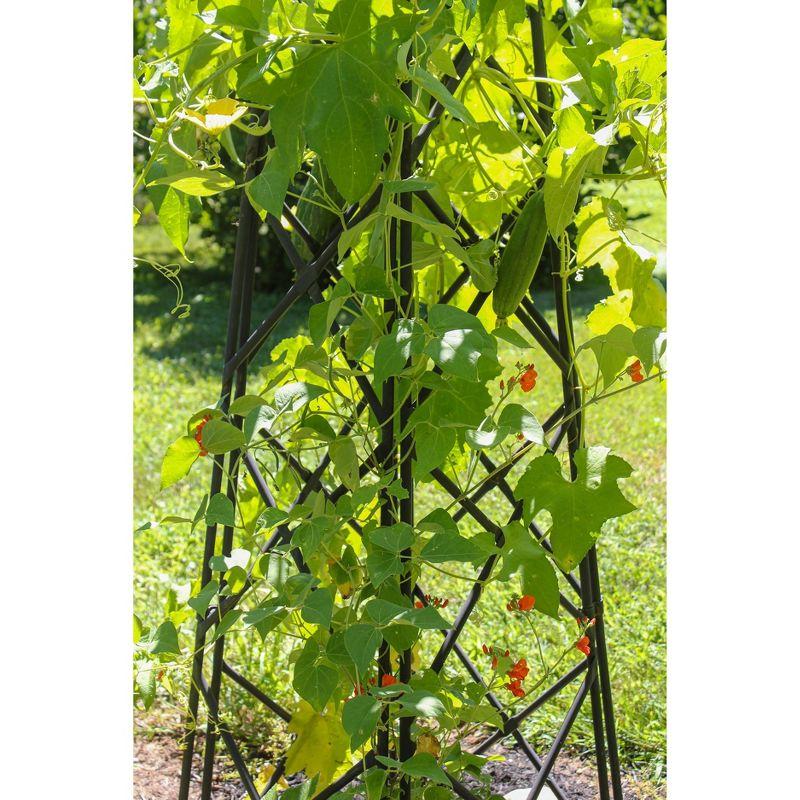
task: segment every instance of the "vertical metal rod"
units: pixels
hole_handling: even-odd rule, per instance
[[[399,282],[403,293],[399,310],[405,319],[414,316],[414,286],[412,242],[412,223],[402,219],[399,223],[399,257],[400,267]],[[406,494],[400,501],[400,521],[414,526],[414,484],[412,471],[414,448],[414,434],[410,433],[401,439],[399,448],[400,468],[400,480]],[[412,718],[402,716],[399,721],[399,757],[402,762],[411,757],[415,749],[411,737]],[[410,152],[411,126],[403,126],[400,171],[401,180],[410,177],[413,171],[413,159]],[[412,551],[410,547],[400,554],[403,568],[400,588],[403,595],[411,600],[413,592],[411,562]],[[401,653],[399,675],[401,682],[408,683],[412,674],[412,651],[410,647]],[[399,430],[406,431],[414,407],[413,398],[409,395],[401,405]],[[409,776],[402,776],[400,783],[400,800],[411,800],[411,782]],[[413,194],[406,192],[400,195],[400,205],[407,212],[412,213]],[[410,87],[407,83],[402,89],[410,95]]]
[[[534,784],[525,800],[537,800],[551,771],[557,757],[576,718],[585,699],[588,688],[596,683],[596,677],[595,664],[593,663],[586,677],[582,683],[543,763],[541,769],[534,780]]]
[[[557,332],[563,356],[566,360],[571,361],[571,355],[569,350],[570,334],[570,313],[567,294],[560,275],[560,256],[552,241],[549,251],[557,320]],[[609,800],[608,780],[605,743],[603,728],[602,702],[599,683],[592,680],[590,691],[591,704],[600,800]],[[577,479],[577,468],[574,457],[581,444],[583,419],[581,413],[577,413],[567,424],[567,442],[569,458],[570,477],[573,481]],[[580,408],[581,400],[574,369],[567,373],[562,374],[562,388],[566,407],[569,413]],[[586,556],[579,566],[582,603],[585,616],[591,614],[593,603],[592,586]],[[594,635],[590,629],[593,657],[596,658]]]
[[[612,692],[609,671],[607,650],[604,625],[604,614],[596,550],[593,546],[588,555],[589,572],[592,583],[593,601],[593,609],[596,621],[595,626],[595,643],[599,677],[608,749],[609,765],[614,800],[623,800],[617,736],[615,723]]]
[[[239,308],[236,320],[235,343],[240,348],[248,336],[250,327],[260,219],[243,192],[234,260],[234,273],[241,273],[238,302]],[[219,723],[218,714],[209,708],[209,724],[207,729],[201,792],[201,800],[210,800],[213,776],[217,734]],[[224,651],[224,635],[215,641],[212,658],[212,671],[209,691],[218,709],[221,688]],[[243,395],[246,390],[248,359],[244,359],[239,365],[235,373],[235,383],[223,397],[224,411],[229,406],[231,399]],[[240,452],[236,450],[228,454],[227,498],[235,505],[236,499]],[[223,526],[222,555],[229,555],[233,545],[233,526]],[[252,145],[252,159],[248,157],[248,164],[252,164],[262,152],[266,141],[262,138],[254,138]],[[245,178],[249,179],[258,170],[249,166]],[[236,416],[234,423],[241,429],[242,419]],[[229,319],[229,335],[234,327]]]
[[[202,624],[202,617],[198,617],[191,681],[187,706],[186,730],[178,800],[188,800],[191,777],[191,769],[194,750],[198,708],[203,665],[206,628]],[[250,234],[245,225],[241,225],[237,234],[236,251],[231,286],[225,348],[223,362],[228,363],[236,351],[240,333],[242,304],[247,272],[243,248]],[[211,578],[210,560],[215,552],[217,525],[211,525],[206,528],[201,580],[204,586]],[[248,180],[256,174],[259,154],[263,141],[257,137],[248,137],[246,156],[248,165],[245,176]],[[212,471],[210,490],[211,496],[220,492],[222,484],[224,457],[215,455]],[[233,374],[223,378],[220,392],[221,408],[226,411],[230,401]],[[240,218],[248,219],[248,209],[258,220],[244,191],[240,203]],[[257,234],[257,223],[253,233]],[[203,795],[203,800],[207,800],[207,795]]]
[[[395,404],[395,379],[389,376],[384,382],[381,388],[381,397],[382,415],[379,419],[380,423],[380,447],[385,454],[383,465],[385,472],[391,475],[397,471],[397,445],[394,432],[395,428],[394,410]],[[377,755],[388,756],[391,724],[388,707],[382,712],[381,721],[376,740]],[[390,495],[383,490],[381,501],[380,525],[384,527],[391,526],[395,521],[395,516]],[[393,220],[389,227],[388,256],[392,273],[396,272],[397,260],[397,222]],[[378,661],[380,674],[385,675],[392,672],[389,644],[384,640],[379,649]],[[395,299],[385,299],[384,310],[389,330],[393,325],[396,317],[397,309]]]

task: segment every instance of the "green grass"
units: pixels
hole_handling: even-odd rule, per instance
[[[663,777],[665,759],[665,392],[657,382],[649,382],[588,411],[587,444],[605,444],[632,463],[636,473],[625,483],[625,492],[639,510],[606,526],[599,547],[618,729],[624,766],[652,779]],[[190,318],[178,321],[168,313],[174,300],[174,290],[144,265],[135,271],[135,478],[134,493],[136,525],[171,514],[191,516],[208,483],[208,464],[168,491],[159,492],[159,462],[168,443],[178,436],[191,412],[217,399],[227,308],[227,280],[216,271],[191,267],[182,273],[186,298],[192,307]],[[201,531],[165,525],[135,534],[135,608],[147,622],[162,616],[167,588],[183,589],[197,575],[202,548]],[[462,639],[466,649],[482,667],[481,641],[508,646],[514,654],[534,657],[529,631],[504,611],[509,587],[491,583]],[[231,636],[232,658],[264,685],[289,698],[286,657],[279,639],[272,640],[264,650]],[[541,420],[557,405],[561,385],[556,371],[538,351],[532,351],[540,376],[535,392],[526,397]],[[569,691],[530,718],[524,733],[540,745],[547,745],[571,699]],[[137,228],[136,254],[164,262],[173,257],[162,237],[147,226]],[[550,656],[575,634],[572,622],[538,624]],[[263,738],[281,733],[250,705],[233,721]],[[307,306],[299,306],[283,320],[270,343],[305,330]],[[572,292],[576,318],[583,317],[602,294],[600,287],[588,285]],[[430,484],[418,488],[417,503],[420,515],[448,500]],[[576,749],[592,747],[589,714],[582,714],[569,740]],[[481,501],[482,511],[502,522],[510,509],[495,490]],[[450,596],[455,603],[465,592],[464,583],[438,575],[432,593]],[[265,316],[275,298],[261,295],[255,299],[254,320]],[[640,222],[651,236],[663,236],[663,217]],[[545,295],[536,301],[552,322],[552,303]],[[518,354],[501,349],[503,362],[510,367]],[[432,638],[420,657],[424,661],[437,642]],[[658,201],[641,197],[631,199],[643,207]],[[264,363],[269,345],[254,366]],[[579,341],[587,333],[577,330]]]

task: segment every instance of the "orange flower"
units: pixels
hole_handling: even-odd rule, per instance
[[[202,438],[202,431],[207,423],[211,419],[210,415],[205,415],[196,428],[195,431],[194,437],[200,448],[199,456],[206,456],[208,452],[203,445]]]
[[[631,379],[635,384],[644,380],[644,377],[641,372],[642,368],[641,362],[637,359],[634,363],[627,367],[626,371],[631,378]]]
[[[535,387],[538,374],[535,370],[533,364],[530,364],[520,378],[520,386],[523,392],[529,392]]]
[[[576,648],[585,655],[589,656],[591,651],[590,646],[590,642],[589,637],[585,635],[579,639],[576,644]]]
[[[415,600],[415,608],[420,609],[424,607],[424,605],[421,600],[417,600],[416,602]]]
[[[398,683],[398,680],[394,676],[389,674],[386,674],[381,677],[381,687],[386,687],[391,686]]]
[[[534,607],[535,601],[535,597],[531,595],[524,595],[520,598],[513,598],[507,603],[506,607],[509,612],[519,611],[527,613]]]
[[[526,659],[522,658],[518,660],[506,674],[514,681],[523,681],[529,672],[527,665]]]
[[[523,689],[519,680],[513,680],[508,684],[506,684],[506,688],[510,690],[514,696],[519,698],[524,696],[525,692]]]
[[[520,611],[525,612],[532,610],[535,604],[535,597],[531,595],[523,595],[518,602],[518,607]]]

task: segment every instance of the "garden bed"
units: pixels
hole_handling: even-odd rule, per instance
[[[174,736],[162,734],[154,736],[138,735],[135,740],[134,775],[134,800],[176,800],[180,773],[180,753]],[[562,753],[554,769],[554,775],[572,800],[597,800],[598,796],[593,762],[574,753]],[[493,752],[504,755],[505,761],[490,762],[485,769],[493,776],[493,789],[502,794],[531,785],[534,772],[525,755],[513,748],[498,748]],[[231,766],[216,770],[212,800],[242,800],[244,791]],[[660,800],[667,797],[665,787],[654,788],[651,784],[639,781],[631,774],[623,778],[625,800]],[[199,800],[202,766],[202,755],[195,753],[191,800]]]

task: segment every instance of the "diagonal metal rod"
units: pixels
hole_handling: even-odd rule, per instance
[[[588,659],[582,659],[579,663],[552,685],[545,690],[532,702],[518,713],[510,717],[502,729],[497,730],[472,751],[475,754],[481,754],[485,752],[498,742],[505,738],[520,726],[522,722],[548,701],[558,694],[588,667]]]
[[[256,787],[239,748],[233,736],[224,724],[219,724],[219,734],[223,740],[240,777],[247,793],[252,800],[261,800],[261,796]],[[216,719],[218,718],[218,697],[212,693],[204,677],[201,674],[199,687],[211,715]],[[205,770],[203,775],[204,783],[206,775]],[[212,765],[212,777],[213,775],[213,763]]]
[[[259,700],[278,716],[286,722],[290,723],[292,714],[276,702],[249,680],[231,667],[227,661],[223,661],[222,668],[224,673],[229,676],[232,680],[254,697]]]
[[[577,716],[591,685],[595,684],[596,665],[593,661],[588,673],[577,693],[569,710],[536,777],[526,800],[537,800],[550,774],[556,759]]]
[[[472,679],[480,685],[485,686],[480,672],[460,645],[454,640],[452,648]],[[514,726],[510,733],[515,739],[517,743],[531,762],[537,769],[541,768],[542,761],[531,746],[518,730],[518,726]],[[487,690],[486,699],[498,713],[505,726],[509,722],[509,718],[498,698],[491,692]],[[558,800],[566,800],[566,796],[556,781],[548,781]],[[427,599],[418,587],[415,590],[415,594],[423,604],[427,604]],[[444,663],[443,659],[438,669],[434,662],[430,668],[438,673]],[[443,630],[441,632],[446,642],[452,631]]]

